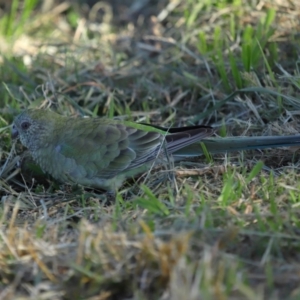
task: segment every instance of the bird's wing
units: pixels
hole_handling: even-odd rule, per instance
[[[80,175],[85,170],[84,176],[89,178],[96,177],[107,179],[113,178],[120,173],[126,171],[136,168],[149,161],[153,160],[161,143],[162,134],[157,130],[155,131],[147,131],[118,122],[101,120],[97,122],[92,122],[83,118],[80,122],[72,124],[62,133],[56,133],[59,137],[55,146],[57,151],[65,158],[73,158],[75,166],[72,166],[73,174],[77,170],[81,170]]]
[[[198,126],[182,128],[173,128],[169,129],[147,125],[100,119],[96,119],[92,122],[87,119],[83,119],[79,122],[72,124],[60,140],[57,147],[61,155],[68,158],[72,157],[76,163],[77,167],[86,171],[85,176],[90,178],[95,176],[105,179],[110,179],[123,172],[128,172],[156,159],[160,151],[166,151],[172,153],[182,148],[213,134],[213,128]],[[162,142],[166,142],[165,147]]]
[[[137,158],[132,162],[131,167],[134,168],[153,160],[157,158],[159,153],[162,153],[162,155],[169,154],[176,154],[176,151],[201,140],[212,135],[215,131],[213,128],[205,126],[195,126],[176,128],[167,128],[146,124],[142,124],[146,128],[150,128],[150,130],[159,130],[160,134],[159,144],[153,137],[153,141],[150,142],[150,137],[150,132],[143,133],[137,132],[134,136],[138,136],[140,137],[136,140],[130,136],[129,137],[130,144],[136,150]],[[155,134],[153,131],[151,134]],[[147,152],[145,150],[151,150]],[[186,156],[189,156],[188,152]]]

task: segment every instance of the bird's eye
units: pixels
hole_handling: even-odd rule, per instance
[[[27,121],[25,121],[21,123],[21,127],[23,130],[27,130],[30,126],[31,124]]]

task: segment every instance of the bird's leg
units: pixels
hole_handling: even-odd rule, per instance
[[[105,193],[106,195],[106,204],[110,205],[116,202],[116,198],[117,194],[115,190],[110,190]]]

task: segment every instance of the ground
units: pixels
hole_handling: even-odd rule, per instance
[[[208,125],[216,127],[218,136],[292,135],[299,133],[299,69],[298,65],[300,5],[297,0],[285,1],[208,0],[170,1],[139,0],[133,1],[24,1],[0,1],[0,73],[1,78],[0,119],[1,146],[0,193],[1,200],[0,215],[0,299],[7,299],[281,299],[300,299],[299,283],[300,215],[299,154],[298,147],[247,151],[204,156],[172,165],[161,166],[126,182],[114,200],[101,191],[57,182],[33,167],[20,143],[10,140],[10,126],[14,117],[26,107],[42,107],[67,115],[119,118],[165,126]]]

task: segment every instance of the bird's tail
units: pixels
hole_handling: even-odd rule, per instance
[[[206,138],[197,143],[192,144],[182,148],[172,154],[176,157],[189,157],[202,155],[204,152],[203,148],[201,145],[202,142],[209,153],[224,153],[234,151],[248,150],[255,149],[273,148],[295,146],[300,146],[300,135],[296,135],[292,136],[273,136],[251,137],[238,137],[216,138]]]

